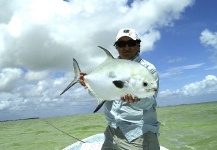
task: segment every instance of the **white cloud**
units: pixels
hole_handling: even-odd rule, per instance
[[[217,68],[217,64],[216,66],[208,67],[204,70],[216,70]]]
[[[90,96],[89,96],[87,91],[82,87],[78,85],[72,88],[63,95],[61,96],[59,95],[63,90],[69,84],[73,78],[72,73],[65,73],[62,77],[58,78],[52,78],[54,77],[46,78],[53,73],[48,74],[45,72],[41,72],[42,76],[38,71],[33,77],[25,78],[33,73],[31,72],[22,72],[22,70],[10,69],[12,70],[4,69],[0,76],[4,78],[0,78],[0,80],[5,84],[1,84],[0,103],[0,120],[4,120],[5,116],[11,117],[11,119],[18,114],[19,114],[18,118],[24,118],[32,115],[38,117],[58,115],[59,111],[61,111],[61,115],[80,112],[80,113],[85,112],[93,112],[90,110],[92,105],[94,107],[97,105],[95,100]],[[89,109],[84,110],[81,109],[77,110],[77,105],[85,107],[89,105]],[[7,81],[5,76],[7,75]],[[9,86],[11,88],[5,88]],[[62,110],[68,110],[65,112]],[[7,114],[11,114],[10,116]]]
[[[213,53],[212,54],[210,57],[211,61],[215,62],[215,66],[211,68],[213,69],[217,67],[217,32],[212,32],[207,29],[203,30],[205,31],[202,31],[200,38],[201,43],[206,46],[212,47],[214,49],[209,50]]]
[[[167,63],[175,63],[180,62],[186,60],[186,58],[184,57],[179,57],[177,58],[169,58],[167,59]]]
[[[176,70],[185,70],[198,68],[204,65],[204,63],[198,63],[200,64],[195,64],[183,66],[174,68]]]
[[[68,3],[61,0],[34,0],[30,1],[26,0],[22,1],[14,0],[13,4],[0,1],[4,6],[5,13],[0,15],[5,21],[0,26],[0,47],[3,47],[0,50],[1,57],[0,64],[1,67],[16,67],[25,66],[25,68],[37,70],[55,68],[60,69],[69,68],[73,57],[87,60],[85,61],[81,60],[82,64],[88,64],[90,56],[96,58],[104,56],[102,53],[98,54],[100,50],[96,46],[101,45],[115,52],[114,48],[112,46],[117,32],[119,28],[127,26],[136,28],[141,37],[142,41],[146,41],[142,45],[142,51],[144,51],[152,49],[154,44],[160,37],[159,31],[157,31],[157,27],[167,26],[175,19],[179,18],[182,11],[191,4],[193,0],[185,0],[181,2],[176,2],[169,0],[165,0],[163,4],[161,0],[153,1],[134,1],[132,7],[126,6],[126,1],[105,1],[95,0],[94,2],[86,0],[84,1],[72,1]]]
[[[37,71],[39,72],[34,71],[30,71],[26,73],[25,76],[25,80],[26,78],[28,82],[29,81],[39,80],[43,79],[47,77],[49,73],[48,71]]]
[[[17,83],[20,80],[23,73],[21,69],[13,68],[8,68],[0,70],[0,92],[4,92],[11,91]]]
[[[179,89],[174,90],[170,90],[168,89],[160,92],[159,95],[159,103],[162,103],[162,101],[167,102],[167,104],[171,103],[176,104],[191,103],[203,101],[216,101],[217,99],[214,99],[213,98],[216,98],[217,95],[217,77],[214,75],[207,75],[203,80],[188,84]],[[214,96],[212,95],[216,95],[216,96]],[[212,98],[212,99],[208,99],[211,98]]]
[[[213,92],[217,92],[217,77],[213,75],[208,75],[201,81],[200,81],[186,85],[183,87],[181,91],[182,91],[183,95],[187,96],[191,96],[200,95],[209,94]]]
[[[185,66],[175,67],[167,70],[165,73],[160,73],[160,77],[162,78],[169,77],[173,75],[181,74],[184,70],[196,69],[201,67],[205,64],[204,63],[200,63],[198,64],[187,65]]]
[[[207,46],[211,46],[215,48],[216,50],[217,48],[217,32],[212,32],[207,29],[203,30],[205,31],[202,31],[200,38],[202,44],[206,45]]]
[[[4,101],[0,101],[0,111],[3,110],[8,109],[10,105],[10,103],[6,100]]]
[[[143,42],[141,49],[142,52],[154,49],[154,43],[160,39],[159,28],[172,25],[174,20],[179,19],[185,8],[193,4],[195,0],[184,0],[180,1],[166,0],[162,3],[162,0],[155,0],[143,1],[137,0],[132,3],[131,7],[127,6],[127,0],[98,0],[90,1],[88,0],[64,2],[63,0],[16,0],[10,1],[0,0],[1,9],[0,14],[0,77],[1,81],[0,88],[0,110],[4,110],[0,114],[0,119],[5,118],[6,114],[25,116],[36,114],[44,116],[58,114],[64,114],[64,109],[69,113],[78,111],[88,112],[97,103],[88,94],[85,90],[74,87],[61,96],[58,96],[62,91],[71,81],[73,77],[72,68],[72,59],[76,57],[81,68],[84,72],[91,69],[105,59],[105,54],[96,46],[100,45],[110,50],[113,54],[118,55],[113,45],[116,34],[120,28],[127,27],[135,28]],[[82,106],[86,110],[78,109],[76,105]]]

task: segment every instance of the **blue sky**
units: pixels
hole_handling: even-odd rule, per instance
[[[87,72],[101,63],[105,58],[105,54],[96,46],[100,45],[106,48],[117,58],[117,52],[113,46],[116,35],[119,29],[125,27],[130,27],[136,29],[142,41],[141,53],[142,57],[155,65],[160,75],[160,89],[157,101],[159,106],[175,105],[211,101],[217,101],[217,20],[215,16],[216,12],[217,1],[213,0],[185,0],[175,1],[165,0],[133,1],[119,0],[103,1],[99,0],[91,1],[86,0],[80,1],[46,0],[18,1],[20,0],[8,1],[0,0],[0,5],[3,10],[0,13],[0,120],[27,118],[28,117],[45,117],[69,115],[80,113],[92,113],[98,103],[93,97],[89,96],[88,92],[78,85],[72,88],[63,95],[59,96],[63,89],[70,83],[73,78],[72,59],[76,58],[83,72]]]
[[[211,58],[215,53],[211,51],[217,51],[211,46],[206,46],[201,43],[200,37],[202,32],[206,29],[210,30],[210,32],[215,32],[217,29],[217,22],[214,16],[215,12],[216,1],[212,0],[205,2],[199,0],[192,6],[187,8],[182,15],[181,19],[173,22],[173,26],[166,27],[160,28],[161,35],[161,39],[155,43],[155,47],[153,51],[148,52],[148,54],[144,53],[142,56],[147,59],[154,63],[158,69],[161,75],[165,73],[166,70],[173,70],[174,75],[166,77],[162,77],[163,79],[161,86],[164,89],[168,88],[171,89],[176,89],[181,87],[189,83],[198,81],[202,80],[205,76],[209,74],[216,75],[217,71],[216,69],[208,69],[211,68],[216,67],[217,60]],[[177,67],[188,66],[191,65],[196,65],[194,69],[182,70],[177,69]],[[174,82],[174,78],[177,78],[176,82]]]

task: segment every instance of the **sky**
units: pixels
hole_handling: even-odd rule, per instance
[[[196,103],[213,101],[217,101],[217,24],[216,13],[217,0],[181,0],[177,1],[171,0],[118,0],[94,0],[90,1],[86,0],[71,0],[67,1],[59,0],[6,0],[0,0],[0,5],[1,9],[0,14],[0,120],[9,120],[36,117],[50,117],[89,113],[92,113],[97,105],[96,99],[88,94],[88,91],[79,85],[76,85],[64,94],[60,96],[60,94],[72,80],[74,76],[72,63],[74,57],[78,62],[80,67],[83,72],[87,72],[96,67],[106,59],[106,55],[97,46],[99,45],[104,47],[112,53],[115,58],[119,55],[113,45],[117,33],[119,29],[127,27],[134,28],[142,41],[141,46],[141,54],[142,58],[154,64],[159,74],[160,80],[160,89],[158,94],[157,101],[159,107],[165,106]]]

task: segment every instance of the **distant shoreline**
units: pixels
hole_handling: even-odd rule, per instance
[[[32,117],[28,118],[21,119],[11,120],[6,120],[0,121],[1,122],[16,121],[22,120],[26,120],[37,119],[41,119],[38,117]]]

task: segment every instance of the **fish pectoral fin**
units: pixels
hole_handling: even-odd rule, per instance
[[[106,101],[105,99],[103,102],[102,100],[101,104],[100,102],[94,111],[94,113],[98,111],[103,105]]]
[[[126,81],[116,80],[114,81],[113,82],[113,83],[116,87],[121,89],[125,87],[127,87],[127,82]]]

